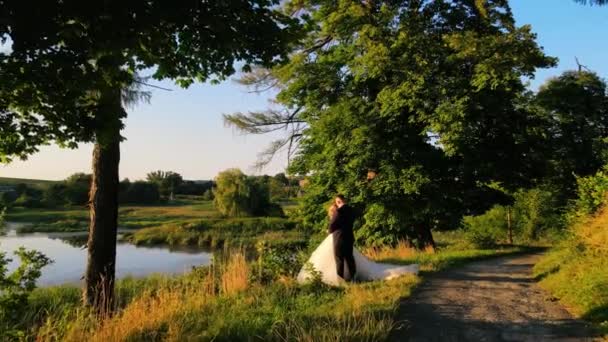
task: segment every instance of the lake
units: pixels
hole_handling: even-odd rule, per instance
[[[17,267],[19,263],[11,252],[22,246],[28,249],[37,249],[55,262],[42,269],[42,274],[38,281],[38,285],[42,286],[57,285],[67,283],[79,283],[84,273],[87,258],[86,243],[86,233],[45,233],[17,234],[15,230],[19,224],[13,223],[8,223],[5,236],[0,236],[0,252],[7,252],[7,256],[13,260],[9,265],[9,273]],[[175,249],[168,246],[148,247],[141,247],[125,242],[118,242],[117,247],[117,260],[116,271],[118,279],[127,276],[141,277],[153,273],[178,274],[187,272],[194,266],[209,265],[212,260],[212,254],[198,249]]]

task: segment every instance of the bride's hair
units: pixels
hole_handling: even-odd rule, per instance
[[[328,208],[328,215],[330,218],[333,217],[333,216],[337,210],[338,209],[335,203],[332,203]]]

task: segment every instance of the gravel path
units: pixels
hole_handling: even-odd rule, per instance
[[[472,263],[462,267],[431,275],[425,281],[410,297],[402,302],[398,311],[399,326],[391,332],[390,341],[546,341],[595,341],[590,329],[585,323],[575,319],[547,293],[537,286],[530,272],[539,255],[534,254],[498,258]]]

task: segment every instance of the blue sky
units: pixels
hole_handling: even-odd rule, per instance
[[[143,104],[130,111],[124,134],[127,139],[122,145],[122,152],[120,172],[121,178],[139,179],[144,178],[147,172],[155,170],[170,170],[181,173],[186,179],[211,179],[221,170],[235,166],[250,174],[257,155],[277,136],[244,136],[225,126],[222,119],[223,113],[264,109],[268,104],[270,94],[263,95],[248,93],[246,89],[232,81],[227,81],[220,85],[195,85],[185,91],[166,81],[161,84],[174,90],[170,92],[153,89],[151,104]],[[593,7],[576,4],[573,0],[512,0],[511,4],[518,25],[531,24],[534,32],[538,33],[538,41],[548,55],[559,57],[559,64],[556,68],[538,71],[535,79],[530,82],[534,90],[549,77],[557,75],[565,70],[576,68],[575,57],[584,65],[595,71],[604,78],[608,78],[608,47],[605,40],[608,35],[608,7]],[[51,179],[62,179],[75,172],[89,172],[92,146],[83,144],[78,150],[64,150],[53,146],[43,147],[39,153],[30,157],[27,161],[16,161],[6,166],[0,166],[0,176],[9,177]],[[286,164],[286,155],[280,155],[262,172],[272,174],[282,171]]]

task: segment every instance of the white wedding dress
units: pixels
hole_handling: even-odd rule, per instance
[[[303,267],[297,277],[298,282],[305,283],[313,279],[315,271],[320,275],[323,282],[330,285],[340,285],[345,281],[337,275],[336,264],[334,257],[333,242],[333,234],[329,234],[312,254],[308,261]],[[356,266],[356,280],[386,280],[398,277],[407,274],[417,274],[419,270],[419,265],[415,264],[409,265],[400,265],[377,263],[370,260],[355,249],[353,249],[353,253]],[[310,268],[314,268],[314,272]],[[345,265],[345,272],[347,268]]]

